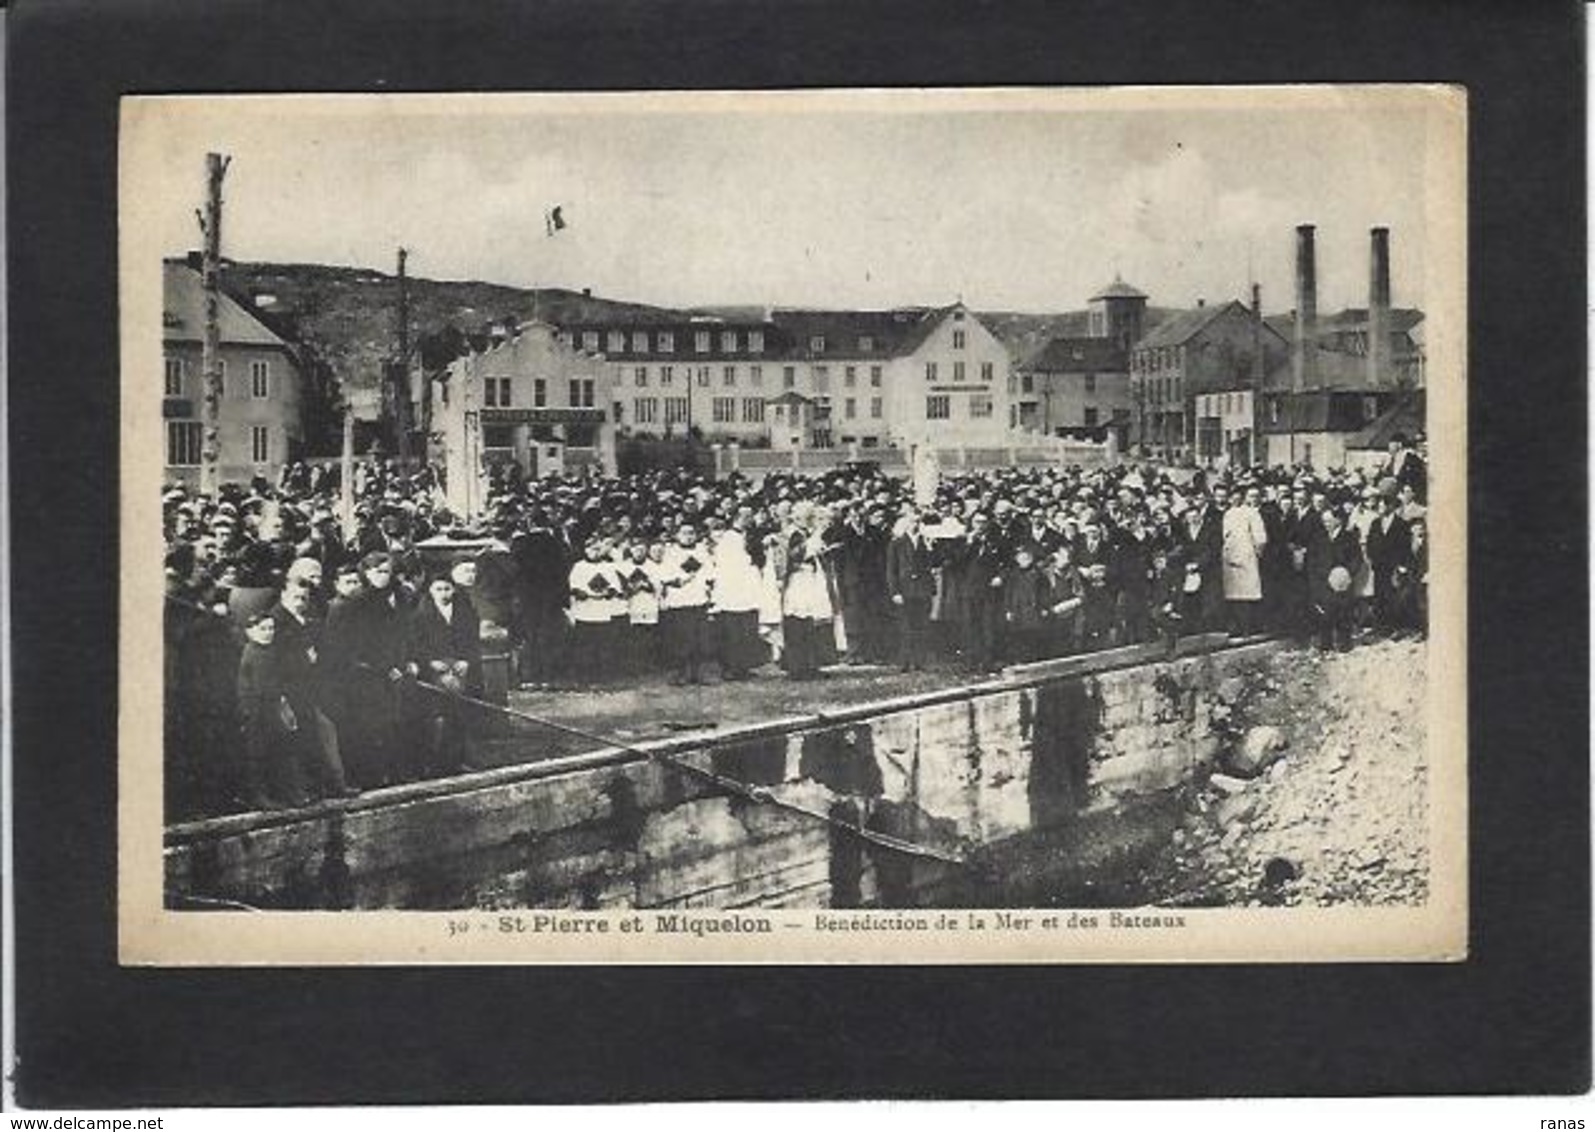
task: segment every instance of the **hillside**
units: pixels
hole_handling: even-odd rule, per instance
[[[383,363],[394,348],[397,277],[374,269],[305,264],[225,262],[222,273],[223,286],[286,336],[303,343],[341,380],[357,388],[375,387]],[[763,307],[702,307],[684,311],[580,293],[560,288],[522,288],[479,281],[447,281],[410,277],[411,331],[427,365],[438,365],[456,354],[463,337],[482,335],[490,323],[508,318],[540,318],[555,322],[624,320],[650,322],[672,321],[704,313],[759,318]],[[1087,312],[1079,310],[1058,313],[978,312],[1017,362],[1028,358],[1054,336],[1086,334]],[[1167,308],[1149,308],[1146,313],[1147,329],[1171,313]],[[270,297],[269,304],[256,305],[256,297]]]
[[[394,349],[398,285],[396,277],[375,270],[307,264],[228,263],[223,266],[222,285],[242,302],[254,306],[256,296],[269,296],[275,301],[256,308],[266,321],[312,349],[340,379],[360,388],[376,385],[382,364]],[[426,361],[435,340],[449,327],[467,335],[482,334],[492,321],[543,317],[554,322],[603,319],[666,320],[674,314],[658,307],[599,298],[559,288],[526,289],[477,281],[440,281],[411,277],[409,283],[412,334]]]

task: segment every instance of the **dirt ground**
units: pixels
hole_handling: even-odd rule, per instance
[[[1426,651],[1421,640],[1368,642],[1343,655],[1293,649],[1276,655],[1258,672],[1220,691],[1231,703],[1229,724],[1238,744],[1246,731],[1259,726],[1277,727],[1288,746],[1256,779],[1220,776],[1193,791],[1184,823],[1145,874],[1150,896],[1156,903],[1194,905],[1422,904],[1428,893],[1428,767],[1425,732]]]

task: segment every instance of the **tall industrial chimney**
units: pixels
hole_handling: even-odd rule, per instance
[[[1367,368],[1369,385],[1376,387],[1394,385],[1391,337],[1391,303],[1389,253],[1389,232],[1387,227],[1375,227],[1370,230],[1370,276],[1367,330]]]
[[[1313,224],[1305,224],[1297,226],[1296,275],[1296,305],[1292,361],[1292,387],[1297,392],[1318,386],[1317,375],[1316,314],[1316,274]]]

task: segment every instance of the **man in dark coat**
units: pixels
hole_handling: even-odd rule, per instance
[[[457,773],[465,763],[466,743],[462,695],[480,696],[481,649],[479,620],[468,598],[460,594],[451,575],[434,576],[410,619],[409,656],[425,686],[417,690],[417,703],[426,725],[422,773],[433,776]]]
[[[837,561],[837,584],[850,659],[871,662],[883,660],[886,649],[881,639],[888,537],[882,517],[878,512],[864,512],[860,507],[846,519],[837,523],[833,539],[839,546]]]
[[[1196,590],[1186,589],[1184,633],[1216,630],[1222,624],[1223,594],[1222,571],[1223,551],[1222,515],[1228,498],[1225,489],[1217,486],[1211,504],[1206,496],[1200,496],[1180,519],[1182,558],[1186,566],[1187,585],[1196,585]]]
[[[519,679],[523,685],[550,686],[561,676],[566,630],[565,609],[569,598],[568,581],[573,559],[569,545],[543,509],[533,509],[526,521],[525,529],[511,539],[510,550],[517,568],[514,592],[515,635],[518,643]]]
[[[1401,627],[1401,613],[1397,606],[1397,572],[1410,571],[1412,563],[1412,542],[1410,526],[1398,513],[1399,501],[1392,491],[1381,496],[1380,510],[1368,530],[1365,547],[1367,560],[1373,577],[1374,618],[1376,626],[1384,632],[1397,632]]]
[[[406,778],[407,762],[401,727],[405,680],[417,674],[407,655],[407,609],[396,595],[391,558],[378,550],[362,559],[361,570],[364,587],[357,595],[330,610],[324,634],[329,660],[336,668],[327,675],[341,686],[344,717],[340,725],[347,774],[361,787],[388,785]]]
[[[1050,623],[1051,587],[1046,572],[1037,564],[1034,547],[1023,545],[1015,549],[1013,563],[1005,573],[1002,590],[1004,605],[1004,657],[1011,662],[1024,663],[1040,659],[1048,652],[1047,631]]]
[[[1308,522],[1317,522],[1316,516],[1310,518],[1307,492],[1282,489],[1277,503],[1266,505],[1263,514],[1270,533],[1264,556],[1264,603],[1269,625],[1277,632],[1295,635],[1302,631],[1300,620],[1305,603],[1305,559]]]
[[[1079,616],[1079,646],[1082,651],[1091,651],[1111,645],[1110,632],[1116,615],[1118,588],[1113,568],[1114,552],[1096,520],[1085,523],[1073,549],[1073,563],[1081,578],[1083,601]]]
[[[299,805],[308,800],[299,771],[298,761],[291,751],[301,726],[286,696],[278,654],[274,649],[275,623],[269,612],[259,611],[246,616],[244,630],[245,640],[236,676],[239,731],[238,739],[242,748],[242,801],[249,809],[278,809],[285,805]]]
[[[920,671],[924,664],[929,617],[935,586],[933,571],[935,563],[934,554],[923,534],[917,513],[909,510],[887,547],[885,577],[891,603],[897,614],[899,630],[899,661],[904,671]]]
[[[1407,486],[1412,488],[1417,501],[1423,504],[1427,499],[1427,469],[1423,458],[1409,446],[1407,436],[1397,432],[1390,442],[1388,463],[1384,470],[1386,475],[1395,479],[1398,486]]]
[[[1322,528],[1315,533],[1308,547],[1305,566],[1311,611],[1317,628],[1320,648],[1344,651],[1349,648],[1354,596],[1352,592],[1352,581],[1362,560],[1362,553],[1356,533],[1349,529],[1336,508],[1324,510]]]
[[[1151,634],[1151,611],[1150,582],[1154,544],[1140,517],[1130,516],[1112,542],[1109,571],[1117,586],[1119,613],[1115,618],[1122,636],[1123,643],[1139,643],[1148,640]]]
[[[1009,551],[1001,535],[984,513],[977,512],[971,519],[964,565],[970,646],[969,662],[972,669],[978,672],[991,671],[997,667],[1004,604],[1001,589],[1010,559]]]
[[[275,626],[274,648],[285,694],[300,725],[291,744],[291,754],[298,760],[300,776],[307,790],[334,797],[359,793],[346,782],[335,725],[323,707],[324,683],[321,673],[320,641],[322,626],[311,616],[310,595],[304,586],[291,583],[285,587],[271,613]]]
[[[1291,505],[1289,494],[1271,486],[1265,490],[1258,510],[1263,522],[1267,537],[1259,559],[1262,588],[1262,610],[1263,624],[1271,633],[1285,629],[1286,599],[1290,579],[1293,574],[1290,549],[1286,538],[1287,518]]]

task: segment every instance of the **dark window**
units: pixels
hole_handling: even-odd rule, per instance
[[[167,434],[167,464],[173,466],[198,466],[201,460],[202,440],[202,424],[196,421],[173,421],[168,423]]]

